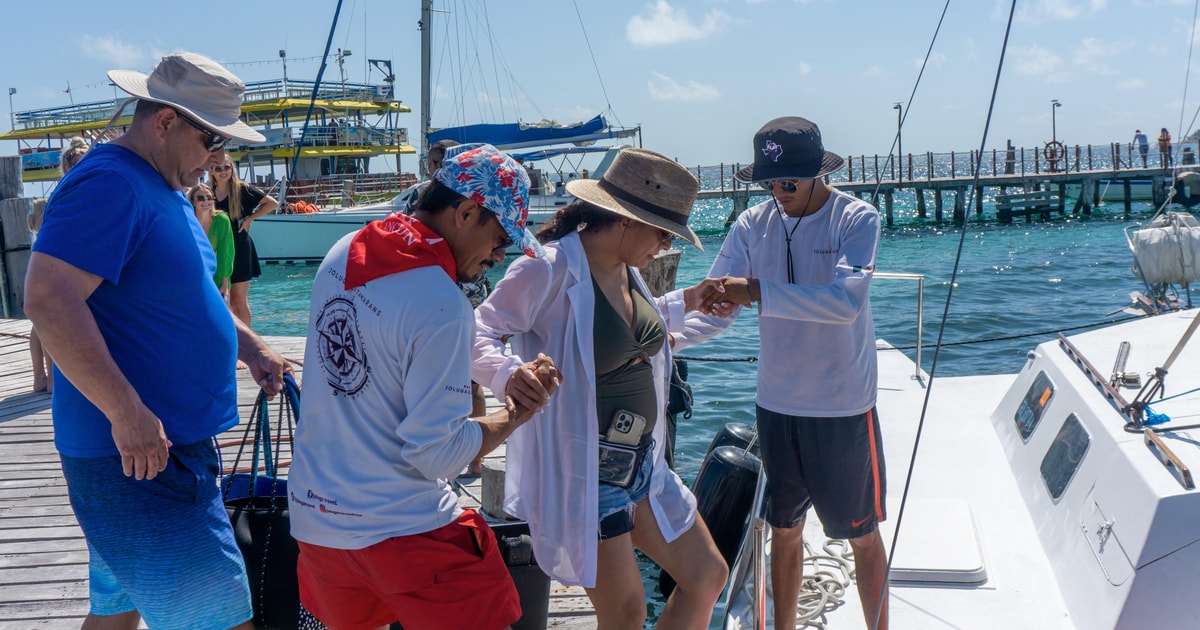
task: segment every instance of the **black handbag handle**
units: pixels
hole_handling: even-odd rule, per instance
[[[231,475],[240,469],[247,442],[253,445],[249,469],[251,495],[256,487],[257,479],[260,475],[260,456],[262,461],[261,474],[275,480],[279,479],[278,469],[281,458],[282,443],[286,440],[290,445],[294,435],[294,427],[299,418],[300,398],[300,389],[292,375],[285,373],[275,421],[275,438],[272,440],[272,423],[270,404],[265,390],[260,390],[253,407],[252,420],[246,423],[246,427],[231,469]],[[272,487],[272,496],[276,484],[273,480]]]

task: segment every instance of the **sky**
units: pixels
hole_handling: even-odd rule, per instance
[[[842,155],[887,154],[896,138],[897,102],[904,103],[903,152],[966,152],[981,145],[1011,2],[996,0],[952,1],[934,41],[945,0],[434,0],[434,127],[481,122],[580,121],[602,112],[625,126],[641,125],[643,145],[691,166],[750,161],[752,135],[766,120],[785,115],[804,116],[820,125],[826,148]],[[1177,139],[1190,129],[1200,101],[1200,80],[1188,81],[1195,0],[1031,0],[1018,2],[985,147],[1040,146],[1053,136],[1069,145],[1128,142],[1139,127],[1153,138],[1165,126]],[[119,6],[92,0],[61,0],[47,5],[31,2],[5,3],[6,33],[0,40],[0,89],[10,87],[11,108],[19,111],[114,98],[104,71],[119,68],[149,72],[162,54],[187,49],[217,59],[246,81],[282,78],[279,50],[286,50],[288,78],[315,79],[337,1],[210,0],[204,3],[127,0]],[[401,119],[414,140],[419,137],[419,0],[344,0],[332,47],[352,51],[343,64],[347,81],[379,80],[379,72],[368,72],[366,59],[391,59],[396,77],[396,95],[414,111]],[[336,61],[326,68],[325,81],[341,80]],[[932,41],[934,46],[918,86],[918,73]],[[4,141],[0,151],[13,155],[17,144]],[[415,170],[415,158],[405,158],[404,170]]]

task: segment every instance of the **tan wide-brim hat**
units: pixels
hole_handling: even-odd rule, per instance
[[[264,142],[266,138],[240,120],[241,107],[245,86],[241,80],[213,60],[195,53],[181,52],[164,56],[149,75],[131,70],[111,70],[106,74],[116,86],[138,99],[164,104],[178,110],[214,132],[250,143]]]
[[[579,199],[609,211],[670,232],[704,251],[700,240],[687,223],[699,189],[699,182],[688,170],[665,156],[644,149],[626,148],[621,150],[599,180],[573,180],[566,184],[567,192]]]

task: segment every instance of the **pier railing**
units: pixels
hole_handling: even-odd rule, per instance
[[[1123,142],[1104,145],[1064,145],[1063,150],[1051,154],[1048,161],[1046,147],[1018,147],[985,150],[980,161],[981,175],[999,176],[1004,175],[1024,176],[1104,170],[1115,172],[1153,168],[1169,169],[1173,162],[1185,166],[1194,165],[1200,152],[1200,141],[1187,141],[1174,144],[1169,154],[1152,143],[1144,157],[1133,144]],[[862,154],[842,156],[846,163],[843,168],[827,177],[830,183],[908,182],[931,181],[935,179],[971,177],[977,150],[874,155]],[[702,190],[723,193],[746,189],[747,185],[737,182],[733,177],[743,164],[717,164],[690,168],[700,181]]]

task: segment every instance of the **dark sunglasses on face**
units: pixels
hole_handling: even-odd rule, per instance
[[[774,180],[763,183],[763,186],[769,191],[773,191],[777,186],[782,192],[790,194],[797,192],[797,180]]]
[[[493,248],[493,251],[500,250],[506,250],[512,246],[514,242],[507,234],[507,232],[496,214],[492,213],[493,217],[500,226],[503,239],[497,246]]]
[[[210,170],[216,173],[223,172],[231,170],[232,167],[228,165],[215,165]]]
[[[194,197],[194,201],[199,202],[211,201],[215,201],[215,197],[211,195],[198,195]]]
[[[659,244],[663,246],[667,246],[671,244],[674,236],[671,232],[662,229],[658,229]]]
[[[206,135],[206,150],[211,153],[219,150],[223,148],[229,140],[229,138],[213,132],[198,123],[182,113],[176,110],[179,118],[183,120],[189,125]]]

